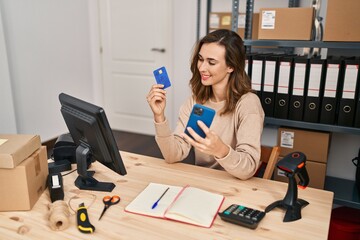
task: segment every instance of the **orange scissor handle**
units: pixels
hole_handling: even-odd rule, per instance
[[[115,196],[105,196],[103,199],[104,204],[108,205],[112,205],[116,204],[120,201],[120,197],[117,195],[113,195]]]

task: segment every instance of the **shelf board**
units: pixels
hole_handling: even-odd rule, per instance
[[[298,47],[319,48],[328,48],[347,49],[360,49],[360,42],[334,42],[312,41],[303,41],[291,40],[293,41],[287,40],[244,40],[244,45],[247,46],[263,46],[284,47]]]
[[[346,127],[345,126],[331,125],[318,123],[314,123],[284,119],[273,118],[269,117],[265,117],[265,125],[283,126],[288,127],[293,127],[298,128],[315,130],[333,132],[343,133],[354,134],[360,134],[360,128]]]
[[[334,203],[337,204],[354,208],[360,209],[360,193],[355,183],[355,181],[333,177],[327,176],[325,180],[325,185],[324,189],[330,191],[334,192]]]

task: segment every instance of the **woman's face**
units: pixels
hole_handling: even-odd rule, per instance
[[[197,65],[199,71],[201,76],[201,81],[203,85],[207,86],[211,86],[220,85],[225,87],[228,81],[230,74],[233,70],[233,68],[227,67],[225,59],[225,47],[216,43],[206,43],[202,45],[199,54],[199,59]]]

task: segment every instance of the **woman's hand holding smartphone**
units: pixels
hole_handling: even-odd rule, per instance
[[[187,128],[190,127],[197,133],[200,137],[205,138],[206,136],[205,132],[201,129],[198,123],[199,120],[202,121],[209,129],[215,115],[215,110],[212,109],[199,104],[195,104],[190,115],[187,125],[185,129],[185,133],[189,136],[193,138],[193,136],[188,132]]]

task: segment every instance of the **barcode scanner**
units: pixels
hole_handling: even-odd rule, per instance
[[[285,222],[289,222],[301,219],[301,209],[310,203],[302,199],[298,199],[298,192],[297,187],[303,189],[307,187],[309,183],[309,177],[306,168],[306,157],[304,153],[300,152],[294,152],[289,154],[282,159],[277,163],[277,167],[285,172],[285,176],[289,178],[287,192],[283,200],[276,201],[268,206],[265,210],[266,213],[277,207],[281,208],[286,210],[285,216],[283,220]],[[299,179],[298,187],[296,183],[295,175],[297,175]]]

